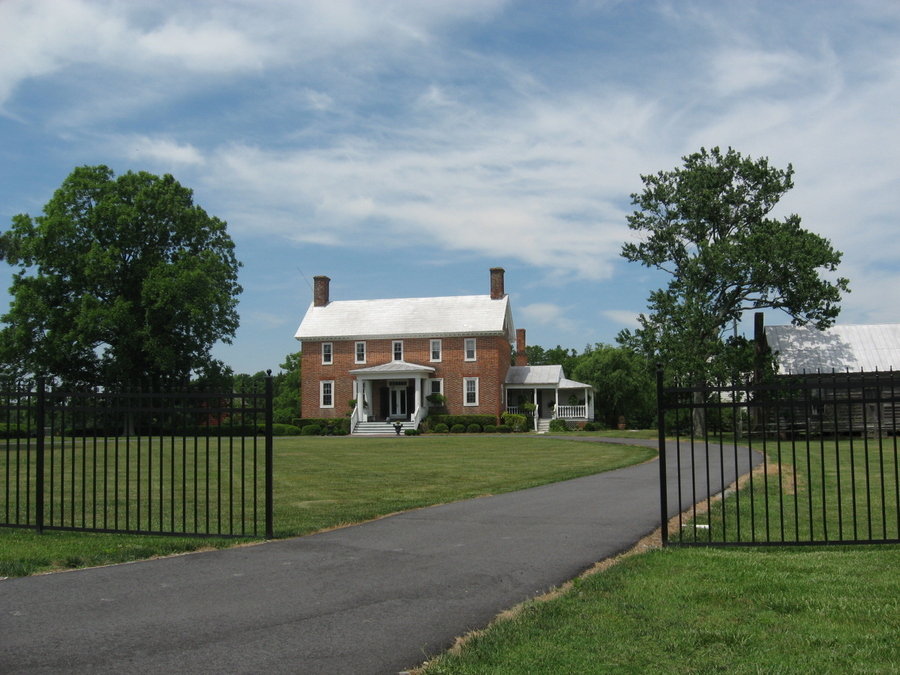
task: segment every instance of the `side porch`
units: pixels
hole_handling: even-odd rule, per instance
[[[505,407],[507,412],[518,414],[533,415],[534,430],[540,432],[548,430],[550,421],[554,419],[562,419],[568,422],[585,422],[593,420],[594,410],[594,391],[590,385],[566,379],[560,366],[518,366],[510,368],[505,387]]]

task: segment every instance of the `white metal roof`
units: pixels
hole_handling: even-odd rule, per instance
[[[399,374],[412,373],[435,373],[435,368],[428,366],[410,363],[403,361],[392,361],[375,366],[368,367],[351,370],[350,373],[362,375],[367,374],[388,374],[395,373]]]
[[[577,382],[566,378],[561,365],[542,365],[538,366],[513,366],[509,368],[506,379],[506,384],[526,387],[549,386],[562,389],[577,388],[592,388],[591,385]]]
[[[883,324],[879,325],[836,325],[822,332],[811,326],[766,326],[765,333],[769,347],[778,354],[779,369],[783,374],[808,372],[855,371],[886,371],[890,369],[900,369],[900,324]]]
[[[515,330],[508,296],[495,300],[488,295],[343,301],[333,301],[322,307],[310,305],[295,335],[298,340],[323,340],[430,337],[452,336],[505,335],[511,343],[515,343]]]

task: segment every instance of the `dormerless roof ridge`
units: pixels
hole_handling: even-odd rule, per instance
[[[310,305],[295,335],[298,340],[333,340],[496,335],[505,335],[512,343],[516,339],[508,296],[495,300],[488,295],[436,297],[333,301],[324,306]]]

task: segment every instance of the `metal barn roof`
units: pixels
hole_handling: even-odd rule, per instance
[[[782,374],[807,372],[856,371],[886,371],[891,369],[900,370],[900,324],[884,324],[880,325],[836,325],[822,332],[811,326],[765,326],[766,341],[773,352],[778,353],[779,370]]]

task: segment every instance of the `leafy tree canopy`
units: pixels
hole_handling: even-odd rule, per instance
[[[575,359],[573,369],[566,374],[573,379],[593,386],[595,394],[595,408],[598,418],[612,427],[622,415],[631,427],[638,428],[650,427],[655,420],[656,408],[656,383],[651,366],[643,356],[626,348],[598,343],[585,348],[584,352]]]
[[[663,363],[669,373],[688,377],[696,381],[731,374],[737,360],[745,359],[746,345],[725,336],[746,310],[773,308],[785,311],[796,325],[811,323],[821,329],[832,325],[840,309],[841,292],[849,292],[847,280],[839,277],[830,282],[823,274],[835,271],[843,255],[826,239],[802,228],[797,214],[778,219],[769,216],[783,195],[793,186],[793,167],[782,170],[769,165],[767,158],[753,160],[729,148],[727,152],[703,149],[683,158],[683,167],[641,177],[645,190],[631,196],[636,209],[628,218],[628,226],[640,236],[622,248],[623,258],[670,274],[668,287],[651,292],[648,305],[649,313],[640,315],[640,329],[621,333],[618,340]]]
[[[237,297],[242,290],[237,281],[239,264],[225,224],[193,203],[192,191],[180,185],[171,175],[157,176],[144,172],[129,172],[116,178],[106,166],[76,167],[46,205],[41,216],[18,215],[1,239],[6,260],[17,267],[10,290],[12,301],[0,335],[0,356],[6,366],[19,372],[52,374],[69,383],[123,382],[184,380],[192,374],[222,375],[222,366],[211,357],[210,350],[219,339],[229,344],[238,326]]]

